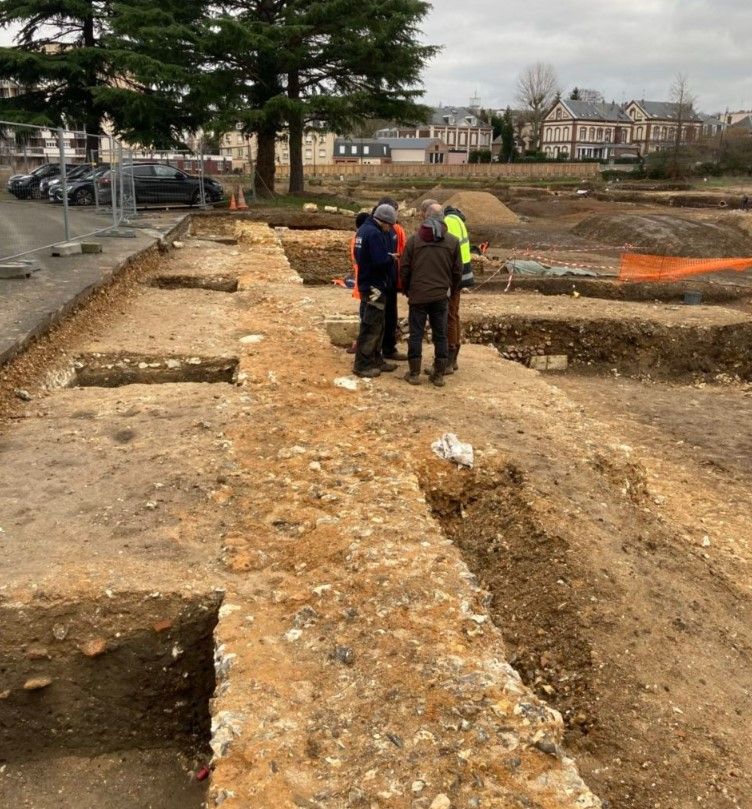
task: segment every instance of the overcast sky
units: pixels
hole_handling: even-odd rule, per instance
[[[621,102],[629,99],[667,100],[674,75],[684,72],[697,98],[697,108],[708,113],[752,107],[752,0],[575,0],[521,0],[513,4],[491,0],[434,0],[433,9],[423,25],[427,41],[446,46],[425,73],[426,101],[432,104],[467,104],[476,89],[484,106],[501,107],[514,104],[516,78],[523,66],[540,60],[554,65],[563,88],[567,93],[574,85],[601,90],[607,101]]]
[[[608,101],[622,102],[637,98],[667,101],[674,76],[684,72],[697,99],[697,109],[708,113],[752,107],[752,0],[600,0],[519,0],[515,3],[484,0],[435,0],[423,27],[427,41],[445,46],[425,72],[426,102],[436,104],[466,105],[477,90],[484,107],[514,106],[515,85],[520,69],[539,60],[554,65],[565,93],[576,86],[600,90]],[[10,44],[9,31],[0,31],[0,44]]]

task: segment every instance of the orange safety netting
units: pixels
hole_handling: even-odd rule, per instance
[[[618,278],[622,281],[670,281],[690,276],[729,271],[740,272],[752,269],[752,258],[690,258],[624,253],[621,258],[620,270]]]

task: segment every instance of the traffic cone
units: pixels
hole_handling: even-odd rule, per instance
[[[231,211],[236,211],[238,208],[236,201],[234,191],[231,196],[229,207],[230,212]]]
[[[248,206],[245,199],[243,191],[242,186],[239,186],[238,200],[237,207],[238,210],[247,210]]]

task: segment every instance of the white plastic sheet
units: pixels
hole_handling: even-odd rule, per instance
[[[461,442],[455,434],[451,433],[444,433],[441,438],[432,444],[432,450],[438,457],[465,467],[472,468],[474,461],[474,454],[472,445]]]

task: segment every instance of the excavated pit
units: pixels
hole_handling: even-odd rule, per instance
[[[515,316],[497,316],[480,319],[468,318],[464,324],[464,338],[473,343],[494,345],[503,357],[528,365],[535,356],[567,356],[570,370],[580,373],[615,373],[626,376],[664,381],[701,379],[712,381],[720,375],[727,375],[744,380],[752,379],[752,324],[744,323],[710,326],[700,326],[684,324],[669,325],[637,319],[591,319],[565,320],[556,318]]]
[[[221,292],[231,293],[238,292],[239,278],[219,275],[214,276],[198,275],[176,275],[160,275],[149,279],[148,285],[152,287],[169,290],[174,289],[202,289]]]
[[[31,604],[2,603],[0,609],[3,631],[0,641],[0,672],[3,678],[0,705],[0,803],[5,806],[33,806],[39,809],[72,805],[106,806],[110,809],[153,806],[163,809],[187,809],[204,806],[206,782],[194,776],[211,758],[209,704],[215,685],[213,634],[221,601],[216,593],[186,599],[176,596],[108,593],[97,600],[72,601],[42,598]]]
[[[100,354],[80,355],[74,364],[68,387],[105,387],[110,388],[136,384],[201,383],[236,383],[239,361],[236,357],[207,357],[185,356],[157,357],[144,355]]]

